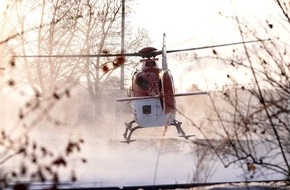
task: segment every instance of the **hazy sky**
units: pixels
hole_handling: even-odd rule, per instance
[[[277,7],[272,0],[195,0],[136,0],[133,9],[134,11],[128,19],[136,29],[141,27],[148,30],[153,41],[151,45],[159,49],[162,47],[162,36],[165,32],[167,36],[166,44],[168,50],[173,49],[196,47],[210,45],[241,41],[240,35],[237,29],[237,24],[227,17],[237,15],[242,22],[246,22],[259,27],[260,23],[265,25],[266,19],[272,22],[276,19]],[[177,60],[167,59],[170,63],[169,67],[175,75],[184,74],[185,80],[199,84],[204,83],[204,78],[212,80],[209,83],[214,84],[217,80],[222,84],[227,80],[224,76],[228,72],[223,65],[207,63],[206,67],[200,68],[193,73],[183,72],[186,70],[181,66],[174,66]],[[0,11],[2,10],[6,0],[1,0],[0,7]],[[175,81],[184,84],[179,77],[175,77]],[[266,34],[261,34],[259,38],[268,38]],[[243,75],[240,71],[237,75]]]
[[[221,16],[220,13],[227,16],[237,15],[246,18],[258,17],[267,18],[273,10],[272,1],[268,0],[205,0],[201,1],[191,0],[170,0],[172,1],[164,0],[138,0],[136,3],[135,13],[131,16],[135,26],[139,26],[148,29],[155,42],[154,44],[161,46],[162,36],[164,32],[167,34],[167,43],[168,47],[182,46],[184,43],[186,46],[189,41],[199,44],[202,42],[222,42],[235,40],[240,40],[239,35],[234,31],[233,24],[225,16]]]
[[[146,28],[149,32],[154,42],[152,45],[158,49],[162,48],[162,34],[166,32],[167,38],[167,49],[176,49],[228,43],[241,41],[241,37],[238,31],[237,23],[227,17],[237,15],[241,22],[246,22],[258,28],[266,25],[266,20],[273,22],[277,17],[277,7],[272,0],[204,0],[200,1],[194,0],[138,0],[136,3],[135,12],[132,16],[131,21],[136,28],[139,27]],[[205,63],[208,65],[190,73],[180,66],[174,66],[175,61],[171,58],[167,61],[171,63],[170,70],[176,75],[175,80],[179,86],[184,85],[182,88],[187,88],[192,84],[185,84],[186,82],[199,84],[205,88],[209,86],[213,87],[215,82],[222,84],[226,83],[228,70],[226,66],[213,63]],[[242,82],[249,82],[242,71],[237,71],[236,76],[241,75]],[[268,38],[268,35],[261,33],[259,38]],[[180,79],[179,75],[182,75],[183,79]],[[208,84],[205,84],[206,77]]]

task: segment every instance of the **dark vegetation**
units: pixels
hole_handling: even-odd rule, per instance
[[[92,54],[104,52],[119,53],[121,13],[121,1],[41,1],[24,0],[26,1],[8,1],[1,17],[0,24],[2,29],[0,34],[1,38],[0,46],[1,62],[0,78],[1,80],[0,89],[3,102],[1,112],[5,117],[1,122],[0,164],[1,162],[0,187],[14,186],[15,189],[28,189],[30,183],[36,183],[51,184],[55,189],[61,180],[74,182],[78,179],[75,170],[70,164],[72,160],[81,164],[86,164],[87,160],[81,153],[83,145],[87,141],[80,135],[74,138],[68,134],[61,134],[64,127],[73,128],[75,124],[71,120],[81,123],[88,120],[81,117],[81,112],[90,113],[98,113],[103,105],[102,96],[106,96],[112,89],[116,89],[120,86],[116,80],[115,71],[125,60],[121,57],[115,59],[103,58],[24,58],[17,58],[13,56],[24,55],[49,55]],[[130,32],[130,23],[127,22],[126,47],[128,51],[137,49],[146,45],[150,42],[146,31],[141,29],[134,34]],[[76,110],[65,110],[69,102],[77,103],[73,107],[79,106],[82,96],[89,103],[89,107],[81,106],[77,115],[70,115]],[[95,122],[101,114],[93,114],[92,125],[96,126]],[[129,7],[131,1],[127,1],[127,17],[131,11]],[[51,139],[53,144],[45,144],[46,139]],[[65,169],[70,175],[61,175]],[[54,136],[64,135],[59,139]],[[126,60],[129,66],[131,60]]]

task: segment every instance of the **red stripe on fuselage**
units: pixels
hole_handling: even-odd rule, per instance
[[[163,94],[163,108],[166,114],[167,113],[173,113],[175,108],[174,90],[172,77],[169,71],[165,71],[161,73],[162,92]]]

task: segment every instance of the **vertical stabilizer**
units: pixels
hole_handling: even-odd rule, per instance
[[[166,35],[164,32],[163,36],[163,40],[162,55],[162,70],[168,70],[167,62],[166,47],[165,41]]]

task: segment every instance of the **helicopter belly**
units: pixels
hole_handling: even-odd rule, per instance
[[[159,99],[153,99],[151,100],[143,100],[133,101],[132,100],[131,105],[133,109],[133,113],[135,120],[140,127],[153,127],[169,125],[174,121],[175,117],[175,112],[171,113],[165,113],[162,107]]]

